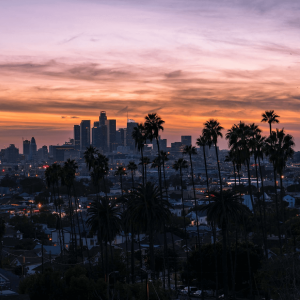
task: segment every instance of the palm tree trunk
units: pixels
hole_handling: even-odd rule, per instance
[[[281,238],[280,221],[279,215],[278,202],[277,188],[276,177],[276,170],[274,162],[273,164],[273,174],[274,178],[275,196],[275,203],[277,219],[277,226],[279,241],[280,251],[281,256],[282,254],[282,242]]]
[[[141,154],[142,168],[142,178],[143,188],[145,185],[145,178],[144,165],[144,161],[143,150],[141,147]]]
[[[192,181],[194,197],[195,209],[196,215],[197,229],[198,245],[199,253],[201,264],[200,274],[201,284],[201,298],[204,299],[203,286],[203,261],[201,248],[200,235],[199,230],[198,211],[196,195],[194,179],[193,165],[192,160],[192,156],[190,153],[190,158]]]
[[[252,192],[251,181],[250,176],[251,178],[250,173],[250,161],[249,163],[250,158],[248,159],[247,157],[246,162],[247,166],[248,180],[249,193],[251,201],[251,202],[253,209],[253,213],[254,211],[254,204]]]
[[[263,215],[264,225],[265,230],[267,230],[266,221],[266,204],[265,200],[264,183],[263,176],[261,166],[260,159],[258,156],[259,172],[260,170],[261,184],[263,200]],[[267,232],[265,235],[265,257],[268,258],[268,249],[267,236]]]
[[[282,179],[283,175],[281,171],[279,175],[280,177],[280,188],[281,202],[282,218],[283,222],[282,220],[283,228],[285,236],[284,240],[286,245],[287,245],[287,233],[284,223],[285,225],[285,221],[286,217],[285,214],[285,210],[283,198],[284,197],[283,194],[283,181]]]
[[[107,211],[106,215],[108,232],[107,231],[108,240],[110,244],[110,248],[111,256],[112,261],[113,271],[115,271],[114,268],[114,263],[113,250],[111,246],[111,238],[112,240],[111,232],[109,217],[108,206],[109,202],[108,200],[107,189],[106,185],[105,176],[103,176],[103,181],[105,193],[106,203],[106,211]],[[108,260],[108,257],[107,258]]]
[[[133,224],[131,224],[131,269],[132,281],[133,285],[135,283],[134,266],[135,266],[134,263],[134,231]]]
[[[260,199],[258,199],[259,213],[260,215],[261,227],[263,239],[264,248],[266,248],[266,236],[265,232],[266,228],[264,226],[263,218],[262,213],[262,209]],[[257,190],[259,190],[259,180],[258,175],[257,160],[255,156],[255,167],[257,183]],[[260,193],[257,194],[260,195]]]
[[[223,254],[222,252],[223,275],[224,295],[225,299],[229,298],[228,297],[228,290],[227,265],[227,243],[223,241]],[[222,187],[222,180],[221,176],[219,160],[218,153],[217,145],[215,142],[215,148],[217,161],[218,171],[220,183],[220,195],[222,203],[222,205],[225,217],[225,220],[227,220],[226,212],[223,198]],[[225,236],[225,240],[226,242],[226,238]]]
[[[166,183],[165,169],[164,158],[162,161],[163,167],[163,171],[164,183],[166,194],[167,201],[169,201],[168,193],[167,182]],[[170,290],[170,268],[169,259],[169,255],[167,256],[168,258],[168,265],[169,263],[168,272],[168,286]],[[172,242],[173,244],[173,230],[171,230],[171,234]],[[177,274],[176,273],[176,261],[175,264],[175,278]],[[177,287],[177,282],[176,280],[175,286]],[[174,244],[173,246],[173,252],[174,250]]]
[[[212,225],[213,237],[214,251],[215,269],[216,290],[216,296],[218,299],[218,290],[219,286],[218,281],[218,256],[216,246],[216,230],[214,222]],[[209,202],[210,202],[209,182],[207,166],[206,156],[205,145],[203,145],[202,150],[203,148],[203,153],[205,166],[206,180],[207,187],[207,191]]]
[[[189,275],[190,277],[189,270],[189,266],[188,257],[189,251],[187,239],[186,223],[185,212],[184,200],[183,189],[182,171],[182,169],[180,166],[180,170],[181,188],[182,206],[183,210],[184,224],[185,240],[186,248],[186,262],[187,266],[188,282],[188,295],[190,295],[190,284]]]

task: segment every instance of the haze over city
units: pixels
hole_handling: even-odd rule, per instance
[[[117,128],[126,127],[127,114],[137,122],[142,122],[146,113],[157,112],[166,122],[162,137],[168,139],[168,143],[180,140],[180,135],[192,135],[194,144],[208,118],[216,118],[226,130],[241,120],[259,123],[264,110],[274,109],[280,116],[279,128],[283,127],[294,136],[297,150],[299,150],[299,75],[300,64],[299,15],[300,3],[295,1],[177,1],[31,1],[1,1],[0,35],[1,39],[0,48],[0,147],[4,148],[13,143],[21,149],[22,137],[29,139],[34,136],[39,146],[61,143],[73,137],[73,125],[88,119],[96,121],[101,110],[105,110],[110,117],[117,120]],[[221,139],[220,148],[226,148],[227,142]],[[261,124],[263,131],[267,134],[267,124]]]

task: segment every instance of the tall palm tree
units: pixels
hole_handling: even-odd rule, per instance
[[[269,123],[270,132],[270,136],[272,133],[272,124],[275,123],[279,123],[278,117],[279,118],[280,116],[275,113],[274,110],[269,110],[271,111],[266,111],[262,114],[262,118],[261,122],[265,122]]]
[[[197,154],[196,148],[194,146],[190,145],[186,145],[183,150],[183,154],[185,154],[189,156],[190,163],[191,169],[192,182],[193,188],[194,198],[195,208],[197,227],[198,246],[200,257],[201,263],[202,261],[201,245],[200,240],[199,226],[198,213],[198,207],[197,203],[195,186],[194,179],[193,163],[192,156]],[[202,292],[201,295],[202,299],[204,299],[203,286],[203,280],[201,280],[201,287]],[[203,278],[203,273],[202,262],[201,265],[201,279]]]
[[[109,242],[111,249],[111,243],[116,234],[120,232],[122,227],[121,216],[117,207],[113,203],[109,203],[106,198],[96,199],[92,201],[88,210],[88,218],[86,222],[89,227],[91,231],[97,233],[98,241],[101,246],[103,241],[105,245],[106,257],[105,264],[106,262],[106,269],[105,273],[109,275],[108,264],[108,254],[107,247]]]
[[[203,134],[197,139],[196,144],[201,148],[202,146],[203,156],[204,160],[206,177],[207,192],[209,203],[210,201],[210,193],[208,171],[207,166],[206,153],[206,149],[205,151],[206,146],[211,146],[211,140],[209,136],[207,137]],[[217,295],[216,295],[218,298],[218,257],[216,245],[216,228],[214,224],[212,224],[213,237],[214,249],[215,266],[216,274],[215,272],[216,282],[216,287]]]
[[[269,138],[266,141],[265,149],[270,161],[273,165],[274,174],[276,205],[276,210],[278,222],[279,239],[281,251],[282,252],[281,236],[279,222],[280,222],[277,195],[276,173],[278,174],[280,179],[281,197],[281,206],[283,223],[285,220],[283,201],[283,185],[282,181],[283,171],[286,166],[287,160],[293,157],[294,152],[293,148],[295,144],[291,135],[285,133],[284,129],[281,130],[277,129],[273,131]]]
[[[156,113],[149,113],[145,118],[145,127],[147,134],[147,138],[152,142],[155,138],[156,142],[158,151],[159,160],[160,162],[160,153],[159,136],[159,132],[164,130],[163,124],[166,122],[160,118]],[[161,171],[159,174],[159,186],[161,194],[161,198],[162,196],[162,192],[161,175]]]
[[[220,185],[220,191],[222,197],[222,180],[221,176],[219,160],[217,142],[218,144],[218,138],[222,138],[223,136],[222,132],[220,132],[224,129],[217,120],[212,119],[204,123],[203,136],[205,137],[206,143],[210,148],[212,144],[216,147],[215,148],[219,177]]]
[[[62,185],[65,185],[67,188],[69,207],[70,220],[71,228],[71,237],[73,250],[76,251],[75,253],[77,253],[76,248],[77,248],[77,239],[75,231],[74,212],[72,197],[71,192],[75,178],[75,174],[78,167],[75,161],[76,160],[72,160],[68,159],[64,164],[62,168],[61,177]]]
[[[226,135],[226,139],[228,140],[228,144],[230,148],[239,154],[239,160],[244,164],[247,166],[248,178],[248,185],[249,193],[253,209],[254,209],[254,202],[252,193],[251,180],[250,168],[251,148],[250,142],[251,140],[252,132],[250,128],[251,127],[245,124],[245,123],[240,121],[240,123],[238,124],[234,124],[231,129],[229,129]]]
[[[145,126],[141,123],[134,127],[132,134],[132,138],[133,138],[135,142],[135,146],[141,154],[141,160],[143,163],[144,159],[143,154],[144,144],[146,143],[147,137],[147,132]],[[145,183],[145,177],[144,170],[144,166],[142,163],[142,174],[143,186]]]
[[[264,230],[266,231],[267,230],[266,219],[266,206],[264,186],[264,180],[262,170],[261,163],[263,160],[263,150],[265,147],[265,142],[266,138],[261,136],[259,133],[255,138],[256,142],[256,150],[254,153],[254,157],[256,157],[258,164],[261,181],[261,191],[263,202],[263,210]],[[267,234],[265,231],[265,257],[267,258],[268,256],[268,249],[267,238]]]
[[[213,199],[213,201],[201,207],[199,211],[205,211],[207,214],[207,222],[210,224],[215,224],[221,229],[222,235],[222,244],[225,251],[223,252],[227,253],[227,244],[228,226],[230,222],[240,223],[243,215],[247,215],[251,213],[248,208],[244,205],[240,203],[240,199],[239,195],[235,192],[231,190],[227,190],[222,192],[222,196],[220,192],[211,192]],[[228,270],[227,263],[227,258],[223,262],[223,273],[227,279]],[[224,287],[224,294],[226,299],[228,292],[228,284],[226,279],[223,283]]]
[[[154,249],[153,238],[155,230],[158,230],[167,222],[170,217],[170,209],[171,207],[169,203],[166,199],[161,199],[159,195],[159,190],[152,182],[148,182],[144,185],[139,185],[134,192],[135,196],[130,198],[128,203],[128,207],[127,211],[131,220],[142,227],[146,229],[149,234],[150,261],[151,277],[153,278],[155,271]]]
[[[188,168],[188,164],[186,160],[182,158],[180,158],[174,162],[173,167],[176,171],[179,171],[181,184],[181,190],[182,206],[182,210],[184,221],[185,242],[186,250],[186,256],[187,266],[189,266],[188,263],[188,251],[189,251],[187,239],[188,239],[187,235],[186,226],[187,226],[186,221],[186,216],[184,203],[183,184],[183,170]],[[188,294],[190,294],[190,288],[189,290],[190,285],[189,278],[188,281]],[[189,274],[189,269],[188,272]]]
[[[218,140],[218,138],[222,138],[223,136],[222,132],[220,132],[224,129],[217,120],[212,119],[204,123],[203,135],[205,138],[206,142],[209,147],[213,144],[215,147],[218,171],[220,184],[220,189],[221,205],[223,206],[223,210],[226,215],[226,212],[222,195],[223,195],[222,179],[221,175],[217,144]],[[227,299],[228,291],[228,284],[227,273],[226,275],[224,271],[223,273],[224,293],[226,299]],[[223,246],[223,254],[222,252],[223,260],[222,258],[223,266],[223,270],[227,262],[227,256],[226,247],[224,248]]]

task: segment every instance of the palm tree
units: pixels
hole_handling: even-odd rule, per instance
[[[84,153],[84,159],[88,167],[88,168],[90,172],[91,168],[93,168],[95,160],[96,155],[98,154],[98,150],[95,147],[91,146],[89,147],[88,147]]]
[[[147,132],[145,126],[141,123],[134,127],[132,134],[132,137],[135,141],[135,146],[141,154],[141,160],[143,163],[144,159],[143,154],[144,144],[146,143],[147,137]],[[144,166],[142,163],[142,174],[143,186],[145,183]]]
[[[193,188],[194,198],[195,208],[197,227],[198,246],[200,258],[201,262],[202,260],[202,255],[201,250],[200,239],[198,215],[198,208],[197,203],[195,186],[194,179],[194,175],[192,159],[192,155],[196,155],[197,153],[196,149],[195,147],[190,145],[186,145],[183,150],[183,154],[185,154],[189,156],[190,163],[191,169],[192,182]],[[202,295],[201,293],[202,299],[204,299],[203,286],[203,280],[201,280],[201,285]],[[201,278],[203,278],[202,262],[201,265]]]
[[[222,132],[223,128],[217,120],[212,119],[204,123],[203,135],[205,138],[206,142],[209,147],[211,147],[212,143],[215,147],[215,150],[216,154],[218,171],[220,184],[220,189],[221,205],[223,206],[223,210],[226,215],[226,212],[222,195],[223,195],[222,180],[219,161],[217,144],[219,136],[221,139],[223,136]],[[227,299],[228,289],[228,285],[227,274],[223,273],[224,293],[226,299]],[[226,247],[224,248],[223,246],[223,260],[222,258],[223,264],[223,269],[226,268],[225,264],[227,264],[227,256]]]
[[[154,250],[153,239],[154,231],[160,229],[165,222],[170,218],[170,205],[168,201],[159,197],[159,190],[152,182],[147,182],[145,186],[141,185],[138,186],[134,193],[135,195],[129,199],[127,212],[129,216],[128,218],[143,228],[145,228],[149,234],[150,262],[150,268],[152,272],[152,278],[155,271]]]
[[[265,150],[267,155],[270,161],[273,165],[274,175],[276,204],[276,208],[278,223],[279,239],[281,251],[282,252],[281,238],[279,222],[280,222],[279,217],[277,194],[276,173],[278,173],[280,179],[281,197],[281,202],[282,218],[284,223],[285,215],[284,216],[283,196],[283,182],[282,184],[283,171],[286,166],[287,160],[293,157],[294,152],[293,148],[295,144],[291,135],[285,133],[284,129],[281,130],[277,129],[273,131],[269,138],[266,141]]]
[[[217,120],[212,119],[204,123],[203,136],[205,137],[206,143],[210,148],[212,144],[215,146],[215,149],[217,161],[218,170],[220,183],[220,192],[222,196],[222,180],[220,171],[220,167],[218,153],[218,149],[217,144],[219,136],[221,139],[224,135],[220,132],[224,129],[223,128]]]
[[[201,148],[202,146],[204,162],[205,166],[206,177],[207,193],[209,201],[210,202],[209,180],[207,166],[206,154],[205,147],[208,146],[210,147],[211,143],[211,140],[209,136],[207,137],[203,134],[197,139],[196,144]],[[218,298],[218,257],[216,245],[216,228],[214,224],[212,226],[213,235],[214,249],[215,266],[216,274],[215,273],[216,279],[216,289],[217,293],[216,295]]]
[[[241,222],[243,216],[251,213],[250,212],[249,209],[244,205],[239,202],[240,198],[238,194],[231,190],[227,190],[222,193],[218,192],[211,192],[214,201],[201,207],[199,211],[205,211],[207,214],[207,222],[212,225],[213,224],[217,225],[221,229],[222,235],[222,244],[224,249],[223,252],[227,254],[227,235],[228,225],[230,222],[237,223]],[[227,273],[227,257],[226,255],[225,260],[223,255],[223,278],[226,277],[223,283],[224,287],[224,293],[226,299],[228,292]]]
[[[240,123],[238,124],[234,124],[230,130],[229,129],[226,135],[226,139],[228,139],[228,143],[230,148],[231,149],[239,154],[239,161],[247,166],[248,178],[248,183],[249,193],[253,209],[255,208],[253,199],[251,183],[250,165],[251,151],[250,153],[251,148],[251,144],[250,144],[252,132],[249,126],[244,123],[240,121]]]
[[[184,226],[186,250],[186,255],[187,267],[188,265],[188,247],[186,226],[186,221],[185,214],[186,216],[184,203],[183,186],[183,169],[189,168],[188,167],[188,165],[187,161],[182,158],[180,158],[174,162],[173,167],[176,171],[179,171],[181,183],[181,189],[182,207],[182,211],[184,219]],[[189,290],[190,285],[189,280],[188,278],[188,295],[190,292],[190,288]],[[188,272],[189,274],[189,269]]]
[[[117,207],[113,203],[109,203],[106,198],[99,198],[101,199],[96,199],[92,201],[88,210],[88,215],[87,224],[92,232],[97,233],[99,243],[101,246],[104,240],[106,255],[106,274],[110,273],[109,272],[108,267],[108,255],[107,246],[109,242],[111,249],[111,243],[116,234],[120,232],[122,227],[121,216]]]
[[[262,114],[262,118],[261,122],[265,122],[269,123],[270,132],[270,136],[272,133],[272,124],[275,123],[279,123],[279,122],[278,118],[281,117],[277,115],[274,111],[275,110],[269,110],[271,111],[266,111]]]
[[[75,174],[78,167],[75,161],[76,160],[72,160],[68,159],[64,164],[62,168],[61,177],[62,185],[66,185],[67,189],[69,204],[70,221],[71,227],[71,234],[72,246],[76,256],[77,258],[77,238],[75,226],[74,213],[73,202],[71,196],[71,188],[73,187],[75,179]],[[80,227],[79,230],[80,239],[81,241]]]

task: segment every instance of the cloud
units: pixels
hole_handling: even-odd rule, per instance
[[[65,119],[67,117],[65,116],[61,116],[62,119]]]
[[[128,106],[126,106],[126,107],[120,110],[115,114],[118,114],[116,115],[121,114],[128,111]]]
[[[169,73],[165,73],[164,76],[167,78],[176,78],[181,76],[182,75],[182,71],[181,70],[177,70]]]
[[[65,39],[58,44],[65,44],[70,42],[76,39],[82,35],[82,33],[75,35],[70,37],[70,38]]]
[[[76,116],[72,116],[69,118],[74,119],[78,119],[80,117]]]

